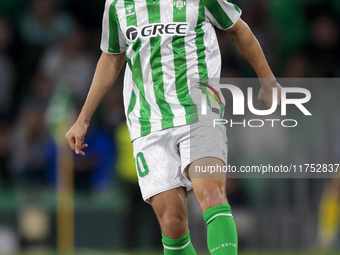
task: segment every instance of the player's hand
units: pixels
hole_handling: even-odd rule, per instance
[[[85,154],[83,151],[84,148],[88,147],[88,144],[84,143],[85,135],[87,131],[88,125],[88,124],[77,121],[70,129],[65,135],[70,146],[72,150],[73,150],[78,154],[85,156]]]
[[[281,99],[281,86],[275,81],[261,81],[261,85],[262,85],[258,95],[258,100],[263,104],[270,108],[272,107],[273,95],[273,88],[277,88],[277,105],[280,105]]]

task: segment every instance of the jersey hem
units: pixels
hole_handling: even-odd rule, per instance
[[[169,128],[177,127],[181,126],[188,125],[195,123],[199,121],[199,115],[197,114],[192,114],[188,115],[185,115],[180,117],[176,117],[179,119],[181,118],[185,119],[185,120],[175,125],[172,124],[175,118],[172,118],[168,119],[168,121],[165,125],[155,129],[151,131],[141,132],[138,136],[138,133],[136,132],[130,131],[131,137],[131,142],[140,137],[142,137],[158,131],[165,130]],[[189,116],[189,119],[193,119],[193,120],[188,122],[186,121],[188,116]],[[134,134],[136,135],[131,135]],[[162,121],[161,119],[160,121]]]

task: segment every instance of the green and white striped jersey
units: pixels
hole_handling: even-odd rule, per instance
[[[112,54],[125,52],[128,64],[126,69],[124,83],[124,104],[127,122],[132,140],[155,131],[196,122],[200,117],[197,100],[193,100],[190,87],[190,79],[220,78],[221,60],[219,46],[213,26],[226,30],[234,25],[241,15],[241,10],[235,5],[225,0],[107,0],[103,20],[103,29],[101,47],[101,51]]]

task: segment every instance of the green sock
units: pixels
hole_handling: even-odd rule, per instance
[[[196,255],[196,253],[190,239],[190,230],[186,235],[180,238],[176,239],[171,239],[162,234],[162,241],[164,248],[164,255]]]
[[[203,214],[204,219],[207,225],[207,239],[208,247],[210,254],[215,255],[237,255],[237,249],[238,245],[237,232],[235,224],[232,216],[232,212],[229,204],[223,204],[207,209]]]

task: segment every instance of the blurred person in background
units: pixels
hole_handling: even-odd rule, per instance
[[[329,13],[329,11],[320,12],[320,10],[317,10],[317,14],[313,17],[310,30],[311,32],[312,43],[306,48],[306,54],[310,60],[312,64],[313,69],[316,71],[314,77],[336,77],[340,70],[340,50],[339,46],[340,42],[340,27],[338,21],[334,15]]]
[[[311,62],[307,55],[300,51],[298,51],[291,54],[287,61],[285,69],[283,73],[284,77],[289,78],[304,78],[311,77],[314,72],[313,71]]]
[[[21,18],[18,27],[20,37],[22,41],[23,52],[21,58],[22,59],[20,65],[21,69],[22,82],[27,82],[31,77],[34,72],[40,56],[44,49],[49,46],[57,43],[68,36],[71,32],[74,26],[74,18],[66,12],[60,9],[56,0],[33,0],[29,2],[29,6]]]
[[[309,24],[306,9],[304,6],[304,1],[288,0],[274,0],[269,2],[269,19],[268,23],[275,29],[278,39],[276,46],[276,58],[285,63],[290,53],[301,49],[307,45],[309,41]]]
[[[12,151],[10,145],[10,125],[4,121],[0,121],[0,190],[3,188],[11,188],[13,183],[13,174],[11,171],[9,162]]]
[[[113,130],[119,126],[121,126],[121,122],[125,122],[124,108],[123,103],[123,99],[121,96],[122,92],[122,88],[118,86],[114,86],[108,93],[103,101],[103,102],[101,106],[101,110],[103,118],[103,123],[108,129]]]
[[[89,130],[87,138],[91,142],[92,146],[87,149],[88,157],[81,157],[78,155],[74,155],[74,183],[75,191],[81,194],[87,195],[95,192],[100,193],[108,191],[112,188],[115,176],[116,150],[116,144],[113,135],[108,131],[106,127],[101,125],[100,120],[102,118],[95,118]],[[48,163],[45,168],[48,182],[53,189],[57,186],[57,154],[55,142],[54,140],[52,143],[47,146],[45,154],[48,159]]]
[[[65,86],[70,89],[76,102],[80,103],[85,99],[92,77],[95,67],[95,60],[92,56],[86,49],[86,45],[87,33],[80,27],[78,26],[73,29],[71,33],[59,43],[47,49],[42,55],[38,69],[38,71],[42,76],[51,81],[53,87],[60,86]]]
[[[242,9],[243,13],[243,18],[248,25],[252,30],[252,31],[259,42],[266,56],[268,62],[273,70],[277,69],[278,62],[275,53],[275,47],[272,47],[277,44],[277,32],[271,25],[269,18],[270,14],[268,10],[270,3],[265,0],[255,0],[247,2]],[[240,70],[242,74],[240,77],[257,77],[256,73],[239,52],[229,39],[224,41],[222,48],[228,48],[232,49],[237,65],[236,70]],[[223,46],[228,44],[228,47]],[[227,69],[228,65],[224,67]]]
[[[74,19],[70,15],[58,8],[56,0],[34,0],[30,1],[30,5],[27,12],[24,15],[20,23],[20,31],[23,41],[27,44],[31,46],[40,46],[45,47],[52,44],[57,43],[61,39],[66,37],[71,31],[73,27],[74,23]]]
[[[339,175],[332,175],[335,177],[334,179],[326,180],[324,189],[320,203],[319,211],[318,226],[318,243],[319,247],[326,250],[331,250],[335,248],[333,247],[339,246],[339,241],[338,239],[340,223],[340,182]]]
[[[48,104],[51,97],[53,93],[54,85],[53,87],[53,82],[50,78],[43,74],[39,72],[37,72],[33,77],[29,85],[29,93],[25,96],[24,97],[24,101],[30,99],[36,102],[38,102],[46,108]]]
[[[7,18],[14,17],[20,13],[20,12],[23,8],[24,7],[22,3],[24,1],[20,0],[3,0],[1,1],[0,2],[0,16],[3,16]]]
[[[4,18],[0,17],[0,118],[9,118],[9,114],[11,113],[13,104],[14,77],[15,74],[12,61],[7,53],[7,50],[11,42],[13,32],[10,23]]]
[[[23,107],[15,127],[12,131],[11,138],[11,146],[12,150],[11,159],[11,165],[15,175],[16,175],[18,182],[22,187],[33,188],[43,187],[47,184],[46,171],[49,159],[47,156],[48,148],[51,143],[51,139],[49,136],[45,126],[44,112],[45,108],[40,105],[28,101]]]
[[[324,180],[324,185],[318,210],[318,247],[326,251],[329,251],[339,249],[340,245],[340,172],[339,169],[337,171],[333,171],[329,179]],[[323,105],[323,107],[326,111],[324,119],[318,121],[324,124],[319,124],[319,128],[316,133],[326,133],[328,134],[315,139],[318,141],[312,147],[318,146],[322,145],[321,149],[322,153],[318,151],[314,150],[314,158],[320,157],[320,154],[324,154],[324,157],[333,158],[336,163],[340,164],[340,131],[339,133],[340,121],[339,108],[337,102],[339,102],[338,96],[340,95],[339,79],[332,79],[333,84],[327,86],[335,86],[335,93],[333,87],[333,93],[330,92],[332,88],[323,86],[319,88],[320,100],[321,102],[315,106],[317,109],[317,105]]]
[[[226,186],[228,197],[228,199],[230,202],[234,207],[243,208],[249,206],[249,197],[247,193],[242,186],[241,181],[237,179],[233,178],[228,178],[227,181]]]
[[[158,227],[158,222],[150,206],[140,199],[141,194],[136,173],[135,161],[133,155],[133,149],[128,128],[125,122],[116,127],[115,133],[117,148],[117,163],[116,163],[118,183],[121,189],[122,195],[127,198],[127,203],[122,209],[126,220],[127,230],[126,247],[133,248],[145,248],[159,245],[158,235],[157,231]]]
[[[99,192],[108,191],[112,186],[114,178],[114,171],[113,171],[116,159],[116,146],[111,133],[101,127],[94,121],[89,130],[87,138],[91,143],[91,146],[87,150],[88,157],[82,157],[79,155],[74,155],[75,188],[79,191],[89,192],[94,191]]]

